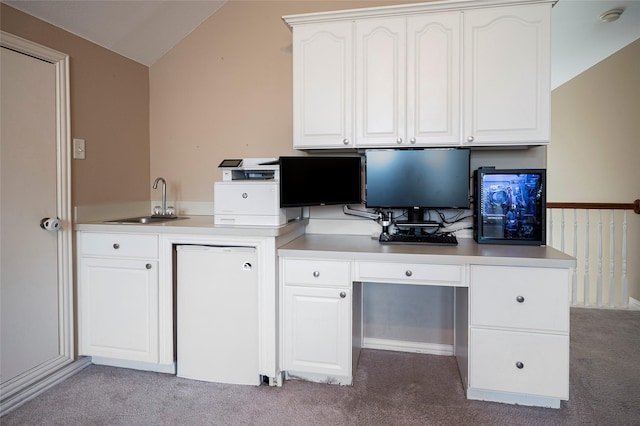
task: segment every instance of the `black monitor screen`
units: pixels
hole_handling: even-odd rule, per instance
[[[361,156],[330,157],[322,156],[300,156],[296,157],[280,157],[280,207],[319,206],[317,205],[344,205],[361,203]]]
[[[469,208],[470,164],[470,154],[468,149],[444,149],[394,150],[367,150],[365,154],[366,160],[366,206],[376,208],[401,208],[405,209],[420,208],[442,208]]]

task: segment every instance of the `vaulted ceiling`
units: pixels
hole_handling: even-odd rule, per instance
[[[11,6],[147,66],[154,63],[205,20],[225,4],[227,0],[196,0],[170,0],[166,1],[134,0],[123,1],[103,0],[84,1],[80,0],[0,0]],[[552,11],[552,90],[640,37],[640,0],[558,0]],[[602,13],[615,8],[623,9],[623,15],[616,22],[604,23],[598,18]]]

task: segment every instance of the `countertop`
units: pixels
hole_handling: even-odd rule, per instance
[[[109,223],[102,220],[78,223],[74,227],[74,231],[97,232],[115,232],[138,233],[167,234],[189,234],[212,235],[254,236],[263,237],[277,237],[288,233],[307,225],[308,219],[293,221],[281,226],[215,225],[213,215],[193,215],[183,219],[173,220],[152,224],[133,224]]]
[[[552,267],[567,268],[576,266],[576,259],[554,248],[541,246],[477,244],[473,239],[458,238],[458,246],[416,245],[385,245],[370,236],[340,235],[305,234],[279,248],[278,255],[291,257],[302,256],[306,258],[332,258],[365,261],[373,261],[454,264],[480,264],[510,266]]]

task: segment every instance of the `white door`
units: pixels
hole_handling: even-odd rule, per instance
[[[66,56],[48,50],[2,32],[1,65],[1,94],[0,195],[0,257],[1,337],[0,380],[2,388],[2,409],[8,405],[8,400],[51,373],[54,369],[71,362],[73,355],[72,330],[72,300],[70,278],[71,225],[69,218],[67,156],[67,112]],[[63,231],[48,231],[40,227],[41,218],[61,218]],[[44,56],[52,60],[36,59]]]

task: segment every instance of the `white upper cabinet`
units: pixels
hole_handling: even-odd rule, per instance
[[[460,94],[461,14],[456,12],[409,16],[407,20],[407,107],[406,126],[409,145],[457,145],[460,141]]]
[[[464,12],[464,141],[470,145],[492,145],[537,144],[550,142],[550,3],[538,5],[505,7],[490,9],[481,9]]]
[[[333,148],[538,145],[548,143],[550,135],[550,36],[551,0],[481,1],[461,0],[456,2],[443,1],[283,17],[293,30],[294,110],[294,148]]]
[[[372,146],[391,146],[404,143],[406,137],[405,123],[406,111],[406,54],[406,17],[359,20],[356,23],[356,144],[361,147]]]
[[[461,25],[462,15],[458,12],[433,13],[394,18],[363,19],[356,22],[356,147],[400,147],[460,145],[460,85]]]
[[[293,106],[294,148],[304,149],[313,148],[338,148],[354,146],[353,127],[353,22],[331,22],[314,25],[305,25],[295,28],[293,43],[293,91],[294,95]]]

